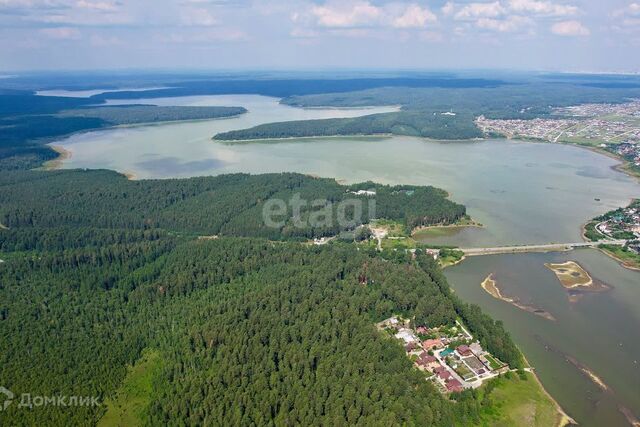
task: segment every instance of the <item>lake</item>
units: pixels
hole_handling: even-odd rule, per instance
[[[210,140],[215,133],[276,121],[353,116],[396,110],[392,107],[369,109],[302,109],[279,105],[277,99],[258,96],[205,96],[134,101],[159,105],[214,105],[243,106],[250,111],[245,115],[229,119],[118,128],[75,135],[53,143],[70,151],[73,156],[61,164],[65,168],[107,168],[129,173],[140,179],[214,175],[236,172],[258,173],[291,171],[355,182],[368,180],[392,184],[436,185],[449,191],[452,199],[466,205],[471,216],[485,226],[427,239],[431,243],[452,244],[467,247],[581,241],[581,225],[591,218],[612,209],[628,204],[631,198],[640,196],[640,186],[635,180],[613,169],[617,161],[585,149],[562,145],[495,140],[466,142],[437,142],[408,137],[307,139],[295,141],[228,145]],[[493,317],[503,320],[549,390],[571,416],[584,425],[625,424],[617,405],[622,405],[640,415],[639,339],[637,331],[640,324],[640,274],[626,270],[595,249],[559,254],[521,254],[472,258],[445,271],[453,287],[466,301],[477,303]],[[544,263],[565,260],[578,261],[591,275],[613,287],[608,293],[588,295],[572,304],[561,285]],[[492,272],[505,293],[549,311],[557,320],[552,322],[492,298],[479,285]],[[611,391],[602,392],[569,358],[587,367],[605,382]]]

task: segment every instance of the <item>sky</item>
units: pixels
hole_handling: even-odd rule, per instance
[[[640,0],[422,0],[395,1],[367,0],[0,0],[0,70],[151,69],[337,69],[371,68],[396,69],[508,69],[592,72],[640,72]]]

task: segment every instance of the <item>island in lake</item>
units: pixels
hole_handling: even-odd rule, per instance
[[[577,263],[573,261],[568,261],[563,263],[545,263],[545,266],[554,272],[564,288],[568,291],[570,302],[576,302],[583,294],[588,292],[595,293],[604,292],[610,290],[611,286],[593,279],[586,270],[585,270]]]

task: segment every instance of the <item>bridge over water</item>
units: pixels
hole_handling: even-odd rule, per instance
[[[625,245],[628,242],[625,240],[603,240],[605,241],[593,242],[563,243],[540,244],[511,246],[476,248],[459,248],[467,256],[476,256],[500,254],[534,252],[562,252],[582,248],[595,248],[601,244],[605,244],[621,246]]]

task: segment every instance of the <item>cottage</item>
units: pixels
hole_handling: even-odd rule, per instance
[[[457,379],[453,378],[446,382],[446,387],[449,392],[462,392],[463,390],[463,386]]]
[[[446,370],[440,371],[437,375],[438,377],[445,381],[446,381],[450,378],[452,378],[452,376],[450,372],[445,369]]]
[[[419,334],[424,335],[428,333],[428,328],[425,326],[420,326],[416,328],[416,332]]]
[[[430,339],[423,341],[423,348],[426,350],[440,349],[444,347],[444,343],[443,345],[441,338],[436,338],[438,339]]]
[[[397,338],[403,340],[406,344],[418,342],[419,340],[411,330],[405,328],[401,328],[395,336]]]
[[[473,342],[469,347],[474,354],[478,356],[484,353],[484,351],[481,346],[478,342]]]
[[[441,366],[439,362],[435,357],[430,355],[426,352],[423,352],[419,357],[416,363],[420,369],[428,369],[430,370],[435,369]]]
[[[472,354],[472,352],[468,345],[461,345],[457,347],[456,350],[460,355],[464,357],[473,355]]]

